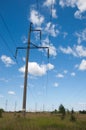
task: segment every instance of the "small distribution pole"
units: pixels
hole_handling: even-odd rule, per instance
[[[25,71],[24,82],[24,86],[23,97],[23,101],[22,112],[24,117],[26,113],[26,101],[27,89],[27,85],[28,71],[28,65],[29,57],[30,49],[48,49],[48,59],[49,57],[49,47],[44,47],[38,46],[31,42],[30,41],[31,32],[37,31],[40,32],[40,41],[41,39],[41,30],[37,29],[33,29],[32,27],[32,23],[30,23],[29,33],[28,38],[28,42],[27,47],[17,47],[16,50],[15,57],[16,59],[18,49],[26,49],[26,62]],[[32,46],[29,45],[32,44]]]

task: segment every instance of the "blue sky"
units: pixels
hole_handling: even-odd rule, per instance
[[[8,0],[8,1],[2,0],[4,1],[0,1],[0,58],[0,108],[4,108],[6,110],[22,110],[23,88],[24,80],[25,62],[26,50],[18,50],[17,59],[14,58],[16,47],[27,47],[27,43],[30,21],[34,24],[31,26],[35,29],[40,29],[42,33],[41,44],[40,43],[39,33],[35,32],[31,32],[30,40],[38,46],[49,47],[49,54],[50,58],[48,60],[47,54],[47,50],[42,50],[32,49],[30,50],[29,65],[28,69],[29,73],[28,77],[27,96],[27,110],[33,111],[40,110],[49,110],[58,109],[59,104],[63,104],[66,108],[70,109],[74,108],[76,110],[85,109],[86,105],[86,93],[85,95],[86,89],[86,44],[85,46],[86,38],[86,1],[84,0],[39,0],[33,0],[35,1],[28,0],[14,1]]]

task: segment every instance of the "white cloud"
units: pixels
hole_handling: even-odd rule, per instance
[[[75,68],[78,68],[80,66],[77,64],[76,63]]]
[[[13,91],[8,91],[8,94],[11,95],[15,95],[15,92]]]
[[[69,7],[69,6],[73,8],[76,7],[77,7],[78,10],[74,13],[75,18],[83,19],[81,18],[83,18],[82,14],[84,14],[82,13],[86,11],[86,0],[60,0],[59,5],[60,3],[61,7],[65,7],[65,6]]]
[[[82,71],[86,70],[86,60],[83,59],[80,64],[79,66],[79,70],[83,70]]]
[[[47,67],[47,70],[51,70],[54,69],[54,65],[53,65],[49,63],[48,63],[46,67]]]
[[[76,48],[76,52],[77,56],[82,57],[86,57],[86,47],[84,47],[79,45],[77,46],[76,46],[75,50]]]
[[[86,41],[86,28],[80,32],[76,32],[75,35],[77,36],[78,40],[77,39],[78,44],[83,43],[81,42]]]
[[[67,32],[63,32],[63,38],[66,38],[68,34]]]
[[[60,49],[59,47],[60,51],[64,53],[65,54],[71,54],[75,56],[76,56],[76,54],[70,46],[69,46],[66,48],[60,47]]]
[[[20,85],[20,88],[24,88],[24,85]]]
[[[66,70],[64,70],[64,74],[67,74],[69,72]]]
[[[52,5],[52,12],[51,10],[52,16],[53,18],[57,18],[56,8],[55,10],[54,5],[56,4],[56,0],[46,0],[43,5],[49,7],[50,7],[50,10]]]
[[[30,16],[30,21],[35,25],[40,26],[44,21],[44,17],[37,11],[33,9],[32,11],[31,9]]]
[[[49,54],[50,56],[54,56],[54,58],[57,54],[57,51],[55,46],[51,43],[50,42],[48,38],[47,37],[44,41],[43,39],[42,46],[45,47],[49,47]],[[47,52],[47,49],[46,50]]]
[[[72,54],[73,56],[80,57],[86,57],[86,47],[80,45],[76,45],[78,46],[75,46],[72,48],[68,46],[67,48],[60,47],[59,49],[62,53],[67,54]]]
[[[11,66],[12,65],[16,63],[9,57],[5,55],[2,55],[0,59],[2,60],[2,61],[6,66],[7,67]]]
[[[43,5],[48,7],[52,5],[53,3],[53,5],[56,4],[56,0],[46,0]]]
[[[59,3],[61,7],[66,7],[64,6],[70,7],[68,6],[75,7],[75,0],[60,0]]]
[[[62,7],[66,6],[65,5],[64,1],[62,0],[60,0],[59,5]]]
[[[26,60],[24,56],[22,59],[25,63],[25,59]]]
[[[28,70],[29,72],[28,73],[34,76],[41,76],[45,75],[48,70],[50,70],[54,69],[54,65],[50,64],[51,63],[47,64],[43,64],[41,65],[36,62],[29,62],[28,66]],[[24,66],[20,68],[19,71],[23,73],[25,72],[25,66]]]
[[[82,19],[83,18],[81,12],[79,10],[74,13],[75,18],[80,19]]]
[[[54,87],[58,87],[59,85],[56,81],[54,84]]]
[[[78,1],[75,0],[75,3],[80,11],[81,11],[81,13],[84,11],[86,11],[86,0],[76,0]]]
[[[22,36],[22,39],[21,37],[23,44],[24,42],[24,44],[28,42],[28,38],[27,40],[26,36]]]
[[[52,16],[53,18],[57,18],[56,9],[54,8],[52,8]]]
[[[58,78],[63,78],[65,76],[63,74],[59,73],[55,76]]]
[[[72,76],[74,77],[76,74],[75,72],[72,72],[71,75]]]
[[[53,24],[50,22],[49,21],[46,25],[45,30],[45,32],[49,34],[53,37],[55,37],[59,34],[59,30],[55,29],[57,28],[55,24]]]

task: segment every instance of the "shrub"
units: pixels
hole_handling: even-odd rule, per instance
[[[70,121],[75,122],[76,121],[76,117],[75,116],[71,114]]]

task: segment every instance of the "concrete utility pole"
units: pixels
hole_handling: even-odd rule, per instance
[[[28,42],[26,53],[26,61],[25,72],[24,85],[23,98],[23,109],[22,110],[25,117],[26,107],[26,96],[27,88],[27,84],[28,70],[28,62],[29,58],[30,46],[30,40],[31,28],[31,24],[33,23],[30,23],[30,27],[29,31]]]
[[[26,101],[27,89],[27,85],[28,71],[28,65],[29,57],[30,49],[48,49],[48,59],[49,57],[49,47],[44,47],[38,46],[33,43],[30,42],[31,31],[32,32],[36,31],[40,32],[40,41],[41,39],[41,30],[37,29],[33,29],[32,27],[32,23],[30,23],[29,33],[28,40],[27,47],[17,47],[16,50],[15,58],[16,58],[18,49],[26,49],[26,62],[25,71],[24,84],[23,98],[23,104],[22,108],[23,116],[25,116],[26,112]],[[30,47],[30,44],[32,44],[32,47]]]

